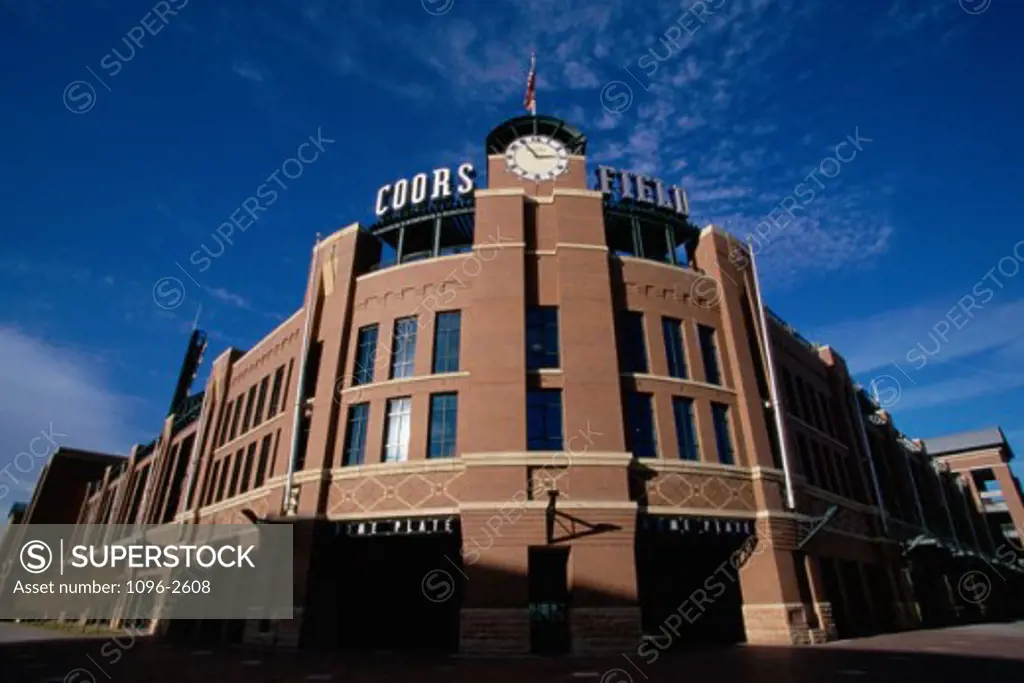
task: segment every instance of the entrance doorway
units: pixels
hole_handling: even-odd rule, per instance
[[[329,543],[325,543],[316,573],[322,583],[330,582],[330,589],[311,597],[311,601],[333,601],[334,610],[324,610],[323,633],[331,633],[328,643],[323,637],[313,639],[325,646],[343,650],[412,651],[428,653],[452,653],[458,651],[460,610],[463,577],[460,533],[370,533],[360,536],[347,533],[348,525],[339,525]],[[390,521],[363,525],[364,529],[415,529],[420,522],[414,520],[410,526],[405,519],[395,523]]]
[[[560,654],[568,652],[571,648],[569,621],[570,595],[568,581],[569,547],[531,547],[528,551],[528,586],[531,652],[538,654]]]
[[[660,519],[651,516],[638,529],[635,551],[642,630],[659,649],[673,649],[699,644],[734,644],[745,640],[739,572],[731,567],[729,559],[750,537],[743,522],[709,522],[698,518]]]

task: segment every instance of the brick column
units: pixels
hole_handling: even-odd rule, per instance
[[[305,301],[305,316],[314,315],[314,326],[310,333],[309,344],[310,351],[318,343],[322,345],[317,376],[309,380],[315,383],[315,394],[311,396],[313,405],[311,413],[303,470],[329,469],[336,464],[341,445],[337,444],[340,407],[339,392],[342,387],[347,346],[351,341],[347,336],[351,313],[351,291],[354,285],[353,270],[359,238],[359,225],[351,225],[339,231],[322,242],[315,255],[316,267],[314,276],[313,301]],[[301,487],[298,514],[316,514],[321,496],[320,486],[312,482]],[[300,382],[301,356],[297,361],[289,397],[294,397]],[[286,459],[290,449],[290,440],[287,449],[280,449]],[[307,392],[314,387],[306,386]]]
[[[796,572],[804,569],[797,565],[792,549],[796,531],[794,521],[777,519],[764,524],[756,548],[739,570],[739,578],[743,601],[743,613],[747,642],[754,644],[794,644],[818,642],[831,638],[831,606],[818,598],[822,593],[817,577],[812,573],[811,588],[817,608],[819,625],[817,629],[812,628],[807,612],[813,606],[803,604],[799,591]]]
[[[595,535],[591,538],[582,538],[573,543],[570,560],[572,603],[570,610],[570,628],[573,654],[614,654],[635,651],[641,639],[641,613],[637,600],[637,583],[634,546],[635,528],[635,513],[609,510],[578,511],[571,510],[572,514],[592,524],[606,523],[616,526],[618,530]]]
[[[293,615],[291,620],[273,620],[274,641],[278,647],[294,648],[298,646],[304,624],[304,614],[307,601],[317,599],[315,595],[310,595],[308,588],[311,565],[313,558],[314,530],[315,526],[313,520],[300,520],[293,523]]]
[[[466,530],[482,530],[487,528],[487,521],[496,511],[473,510],[463,512],[463,552],[464,592],[460,617],[460,652],[467,654],[524,654],[530,652],[530,625],[528,611],[528,546],[515,540],[477,534],[466,535]]]

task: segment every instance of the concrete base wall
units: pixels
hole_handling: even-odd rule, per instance
[[[816,609],[820,626],[814,629],[810,626],[807,617],[807,612],[812,606],[799,603],[786,603],[782,604],[743,605],[743,613],[747,642],[751,644],[766,645],[800,645],[820,643],[835,639],[835,628],[831,618],[831,606],[826,603],[819,603]]]
[[[570,610],[570,624],[572,639],[572,650],[574,654],[617,654],[634,651],[640,642],[641,634],[641,613],[638,607],[615,608],[611,607],[575,608]]]

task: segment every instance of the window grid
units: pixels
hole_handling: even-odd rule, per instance
[[[716,403],[712,403],[712,409],[714,426],[719,459],[722,464],[735,464],[735,457],[729,423],[729,409],[727,405]]]
[[[241,431],[242,434],[246,433],[251,426],[252,412],[254,405],[257,389],[255,385],[250,388],[250,389],[247,395],[244,416]]]
[[[279,402],[284,373],[284,367],[283,363],[275,372],[272,385],[267,416],[268,419],[276,415],[280,410]]]
[[[254,440],[249,446],[246,452],[239,491],[243,493],[249,490],[250,486],[255,453],[257,444]]]
[[[721,385],[721,375],[719,363],[718,353],[714,329],[703,325],[698,325],[698,333],[699,341],[705,372],[705,381],[710,384]]]
[[[266,480],[268,472],[267,473],[268,458],[272,435],[268,434],[263,439],[261,444],[255,478],[254,484],[254,488],[258,488],[262,486]]]
[[[235,409],[232,418],[228,441],[232,440],[236,437],[242,410],[243,406],[243,398],[240,394],[235,401]]]
[[[388,399],[385,431],[384,462],[402,462],[408,460],[410,429],[411,397],[407,397]]]
[[[431,396],[429,444],[428,449],[428,458],[434,458],[454,457],[455,453],[457,430],[457,394],[453,393],[435,394]]]
[[[239,481],[244,453],[244,449],[239,449],[234,456],[229,489],[228,494],[228,498],[235,496],[238,491]]]
[[[693,400],[689,398],[679,397],[673,397],[673,410],[675,419],[678,450],[680,459],[684,460],[695,461],[699,460],[699,452],[694,421]]]
[[[224,408],[222,416],[222,423],[220,426],[220,432],[217,439],[217,447],[222,446],[227,440],[229,432],[230,424],[234,408],[233,402],[228,401]]]
[[[560,364],[559,349],[558,308],[551,306],[540,306],[526,308],[526,356],[527,369],[533,370],[547,368],[558,368]]]
[[[628,397],[628,416],[630,449],[636,458],[652,458],[657,456],[657,441],[653,407],[653,396],[649,394],[631,392]]]
[[[621,346],[621,359],[623,372],[640,373],[646,373],[648,365],[644,332],[643,327],[643,314],[635,311],[622,311],[620,315],[620,327],[622,335]]]
[[[257,426],[262,423],[266,396],[270,377],[268,376],[263,377],[260,383],[256,402],[255,413],[253,419],[253,427]]]
[[[203,505],[210,505],[216,498],[220,477],[220,473],[222,465],[222,461],[217,461],[213,466],[208,485],[207,494]]]
[[[687,370],[685,357],[682,321],[674,318],[662,317],[662,324],[668,370],[670,377],[687,379]]]
[[[392,349],[391,378],[395,379],[412,377],[414,373],[414,364],[417,330],[417,318],[413,316],[397,319],[395,323],[393,345]]]
[[[527,449],[531,451],[563,451],[562,409],[561,390],[536,389],[527,391]]]
[[[221,467],[216,496],[216,501],[220,501],[224,499],[225,487],[229,471],[229,466],[231,459],[231,455],[225,457],[220,461]]]
[[[365,464],[365,451],[369,414],[369,403],[361,403],[350,406],[349,410],[343,460],[345,466]]]
[[[433,373],[457,372],[459,368],[461,325],[461,311],[456,311],[438,312],[435,322],[435,336],[433,364]]]
[[[369,384],[374,381],[374,367],[378,334],[378,325],[374,324],[360,328],[358,334],[357,348],[353,378],[353,386],[358,385]]]

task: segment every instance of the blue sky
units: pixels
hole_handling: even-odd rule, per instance
[[[809,338],[838,348],[863,383],[876,378],[900,426],[913,437],[1000,423],[1020,454],[1024,451],[1024,277],[1013,249],[1021,238],[1024,97],[1020,89],[1024,3],[999,0],[833,3],[786,0],[707,0],[714,13],[686,16],[693,1],[652,3],[629,0],[410,0],[267,2],[0,0],[0,56],[3,66],[1,186],[5,197],[0,264],[0,466],[8,464],[41,432],[53,431],[57,442],[127,453],[131,443],[152,439],[162,422],[192,319],[201,303],[201,325],[212,333],[211,359],[228,345],[246,348],[300,304],[313,235],[372,218],[375,188],[396,178],[468,159],[480,164],[484,136],[497,122],[519,114],[530,50],[537,50],[539,111],[563,117],[585,130],[593,160],[656,175],[687,188],[694,217],[744,235],[753,230],[817,168],[820,187],[795,220],[772,231],[759,257],[769,305]],[[263,214],[201,273],[188,260],[211,236],[305,142],[320,135],[322,149]],[[154,285],[167,276],[181,279],[184,299],[170,311],[154,303]],[[866,139],[849,162],[826,162],[848,135]],[[26,496],[40,464],[21,460],[15,495]],[[953,310],[966,294],[976,297],[969,317]],[[930,352],[923,366],[906,358],[920,344]]]

